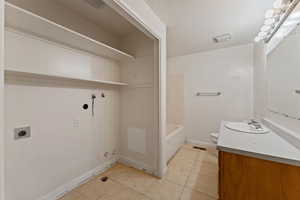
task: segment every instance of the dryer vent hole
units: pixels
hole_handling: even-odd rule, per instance
[[[84,104],[83,107],[84,110],[87,110],[88,108],[88,104]]]

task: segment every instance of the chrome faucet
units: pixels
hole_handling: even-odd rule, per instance
[[[248,123],[248,125],[253,126],[254,126],[255,129],[262,129],[262,128],[261,124],[257,121],[256,121],[253,119],[251,119]]]

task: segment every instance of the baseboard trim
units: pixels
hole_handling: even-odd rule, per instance
[[[39,200],[56,200],[60,198],[72,190],[87,182],[92,178],[100,174],[106,170],[107,169],[113,166],[117,161],[117,159],[113,159],[113,160],[108,161],[101,165],[100,165],[93,169],[78,177],[63,185],[59,187],[53,191],[40,198],[37,199]]]
[[[132,167],[146,172],[150,174],[153,174],[154,176],[155,170],[153,168],[147,165],[145,165],[145,164],[129,158],[125,156],[122,156],[122,154],[119,158],[118,162]]]

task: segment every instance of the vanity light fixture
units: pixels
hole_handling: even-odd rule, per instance
[[[259,42],[264,38],[261,38],[257,36],[256,36],[254,40],[254,42]]]
[[[275,34],[279,29],[281,25],[282,25],[289,15],[300,1],[300,0],[276,0],[273,5],[273,8],[266,11],[264,24],[261,28],[259,33],[257,35],[254,40],[256,42],[262,42],[260,41],[268,42]],[[300,14],[299,12],[299,16],[300,18]]]
[[[257,35],[261,38],[263,38],[267,36],[269,34],[266,32],[261,32]]]
[[[273,9],[270,9],[266,11],[265,16],[266,19],[275,17],[276,16],[281,14],[281,9],[275,9],[277,10]]]
[[[269,18],[265,20],[264,25],[270,25],[268,26],[275,25],[275,23],[279,21],[280,18],[276,17],[278,18]]]
[[[275,27],[272,25],[264,25],[263,27],[262,25],[261,32],[269,32]]]

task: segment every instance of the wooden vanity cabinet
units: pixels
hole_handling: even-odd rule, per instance
[[[279,163],[246,156],[230,153],[219,151],[219,200],[300,200],[300,167]]]

